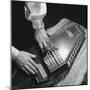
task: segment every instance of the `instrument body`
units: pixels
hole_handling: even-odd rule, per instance
[[[72,65],[78,53],[78,52],[80,49],[85,39],[85,33],[84,31],[78,24],[74,23],[68,22],[68,27],[59,28],[54,34],[50,36],[50,40],[51,42],[48,48],[48,50],[45,55],[44,58],[43,56],[41,61],[43,62],[42,67],[40,68],[41,72],[42,75],[41,76],[39,72],[39,74],[37,74],[36,78],[38,82],[42,82],[48,79],[48,77],[50,77],[54,75],[53,73],[61,72],[59,71],[62,70],[62,66],[66,66],[66,68],[70,68]],[[41,69],[42,68],[44,69],[41,70]]]
[[[86,32],[84,28],[78,24],[73,22],[66,19],[64,19],[60,21],[57,25],[52,28],[48,29],[47,33],[49,34],[51,43],[50,44],[47,51],[43,54],[42,53],[40,50],[40,49],[37,45],[37,44],[32,45],[32,46],[28,51],[31,53],[33,53],[37,55],[36,59],[34,61],[39,65],[38,72],[33,78],[34,83],[32,86],[27,86],[30,87],[39,87],[52,86],[57,83],[61,80],[64,79],[67,74],[72,66],[76,57],[77,56],[79,51],[82,46],[85,39]],[[31,82],[32,84],[32,80],[31,79],[29,80],[30,77],[32,78],[31,76],[30,76],[29,75],[27,80],[25,80],[23,81],[29,83]],[[24,84],[20,85],[23,86],[23,85]],[[23,78],[23,75],[22,76]]]

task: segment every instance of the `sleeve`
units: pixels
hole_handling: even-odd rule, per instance
[[[29,1],[25,3],[25,17],[27,20],[32,22],[34,30],[35,29],[39,29],[44,27],[43,19],[47,12],[47,8],[46,3],[36,2],[31,2]]]

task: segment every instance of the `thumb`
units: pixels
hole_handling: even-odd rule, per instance
[[[36,58],[36,55],[34,54],[29,53],[29,56],[33,58]]]

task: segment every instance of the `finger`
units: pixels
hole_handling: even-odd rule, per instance
[[[45,39],[47,40],[44,40],[43,44],[45,48],[45,50],[48,50],[50,44],[49,39]]]
[[[37,70],[38,67],[36,63],[34,62],[35,61],[30,58],[28,59],[29,63],[28,62],[29,66],[31,63]]]
[[[50,39],[47,35],[47,38],[45,38],[47,44],[50,43]]]
[[[26,71],[25,69],[25,71],[29,73],[30,71],[33,75],[34,74],[36,73],[30,68],[26,65],[25,66]]]
[[[46,40],[43,40],[43,44],[46,49],[47,45]]]
[[[38,72],[36,66],[34,66],[30,63],[32,62],[28,63],[28,67],[32,69],[33,71],[37,73]]]
[[[42,50],[43,48],[43,46],[41,42],[39,42],[39,45]]]
[[[35,56],[37,55],[29,53],[29,56],[33,58],[37,57]]]
[[[24,68],[21,69],[29,75],[29,72]]]
[[[39,46],[40,46],[42,52],[44,52],[44,48],[42,43],[39,42]]]

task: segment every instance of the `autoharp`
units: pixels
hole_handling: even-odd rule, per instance
[[[52,77],[61,70],[62,70],[62,67],[65,66],[69,68],[73,65],[73,61],[74,62],[77,55],[80,50],[81,46],[82,46],[85,39],[85,29],[80,25],[71,21],[67,20],[64,21],[65,22],[63,25],[60,24],[63,20],[61,22],[54,27],[55,28],[48,29],[47,33],[49,34],[50,38],[50,44],[48,45],[48,49],[44,55],[43,55],[38,52],[37,48],[34,49],[36,54],[37,54],[37,57],[35,61],[38,65],[39,66],[38,71],[38,72],[35,76],[36,79],[38,83],[40,83],[46,81],[51,77]]]

